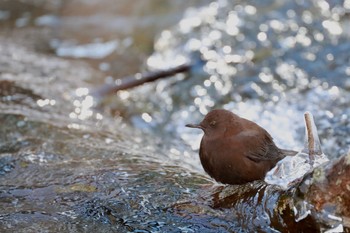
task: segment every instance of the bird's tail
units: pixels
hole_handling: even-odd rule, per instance
[[[281,153],[282,152],[284,156],[295,156],[298,152],[291,150],[289,150],[281,149]]]

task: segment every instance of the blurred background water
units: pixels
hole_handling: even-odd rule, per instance
[[[135,1],[82,0],[60,1],[26,0],[22,1],[2,0],[0,5],[0,232],[65,232],[89,232],[93,230],[105,232],[247,232],[259,229],[266,232],[281,230],[286,222],[271,212],[279,196],[273,188],[252,184],[257,195],[238,203],[236,210],[212,209],[210,203],[216,184],[204,174],[197,155],[201,133],[185,128],[185,123],[197,123],[212,108],[225,108],[256,122],[269,131],[279,146],[300,151],[304,140],[303,112],[313,112],[324,152],[333,160],[349,150],[350,51],[349,26],[350,1],[223,1],[196,0],[186,1],[155,0]],[[189,61],[194,64],[190,72],[128,90],[98,100],[88,94],[98,87],[135,73],[169,68]],[[179,209],[173,207],[178,203],[196,203]],[[263,202],[263,208],[254,208]]]

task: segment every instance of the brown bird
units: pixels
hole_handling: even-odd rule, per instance
[[[197,128],[204,130],[204,135],[201,141],[199,154],[202,165],[205,171],[213,178],[219,182],[227,184],[242,184],[256,180],[263,180],[267,172],[273,168],[277,162],[286,156],[291,156],[296,154],[297,152],[278,148],[273,141],[273,139],[267,131],[255,123],[246,119],[242,118],[235,114],[229,111],[221,109],[216,109],[208,113],[200,124],[187,124],[186,127]]]

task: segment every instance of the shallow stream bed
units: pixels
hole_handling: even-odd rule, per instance
[[[271,133],[277,144],[284,148],[299,150],[303,147],[304,137],[303,112],[308,111],[313,113],[318,128],[323,150],[331,160],[347,153],[350,143],[350,80],[349,1],[316,1],[292,3],[288,1],[234,1],[190,1],[186,2],[149,0],[132,4],[130,0],[114,3],[107,1],[29,1],[2,1],[0,5],[0,232],[251,232],[257,230],[264,232],[282,232],[289,226],[288,232],[305,232],[322,228],[308,218],[299,223],[294,222],[292,210],[284,219],[275,210],[277,203],[283,198],[278,188],[259,182],[232,188],[239,195],[228,200],[230,204],[217,202],[228,190],[217,184],[204,173],[198,158],[198,150],[201,133],[185,128],[185,123],[198,123],[211,108],[225,108],[257,122]],[[114,79],[146,70],[165,69],[187,61],[195,62],[191,72],[148,84],[101,99],[94,98],[88,92]]]

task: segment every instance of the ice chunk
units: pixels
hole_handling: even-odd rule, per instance
[[[302,179],[306,174],[311,172],[317,167],[325,162],[329,161],[326,155],[322,153],[321,146],[312,114],[308,112],[304,113],[306,130],[305,146],[299,153],[294,156],[288,156],[278,162],[274,168],[268,172],[265,178],[265,182],[279,186],[286,190],[295,184],[302,180]]]

